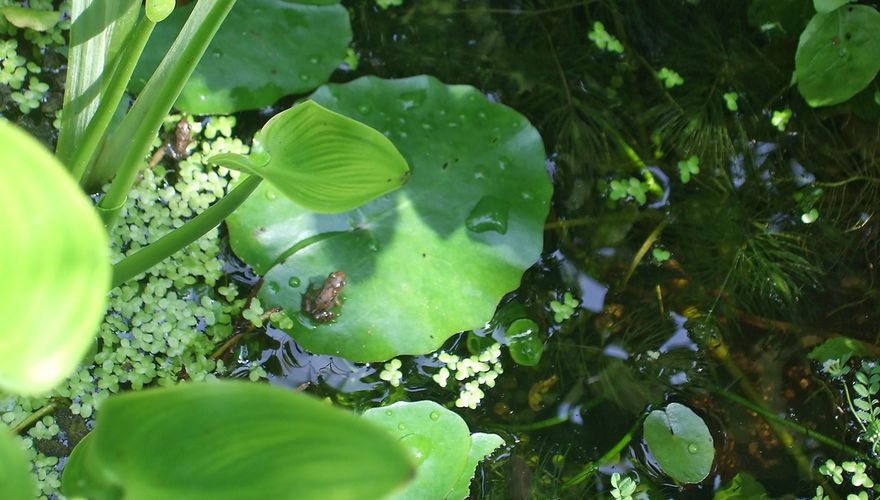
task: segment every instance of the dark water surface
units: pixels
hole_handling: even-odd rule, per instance
[[[363,74],[394,78],[431,73],[447,83],[468,83],[527,116],[544,137],[555,194],[542,258],[525,276],[522,287],[504,300],[521,304],[547,335],[541,364],[522,368],[505,357],[505,372],[476,411],[459,411],[474,431],[498,432],[509,444],[499,456],[481,466],[471,495],[476,498],[609,498],[611,471],[629,472],[650,488],[651,498],[708,498],[739,471],[753,474],[773,496],[812,496],[817,484],[763,418],[722,396],[720,388],[741,396],[745,380],[771,412],[858,448],[856,429],[848,425],[838,385],[830,383],[806,357],[809,350],[831,336],[848,335],[877,345],[879,296],[875,287],[880,176],[880,108],[858,95],[850,106],[810,109],[790,83],[798,34],[812,11],[762,33],[760,12],[746,2],[665,0],[511,1],[417,0],[383,12],[370,1],[349,2],[360,64],[356,72],[335,75],[338,82]],[[376,369],[302,352],[281,334],[271,333],[280,346],[270,356],[281,363],[276,382],[296,386],[311,380],[313,391],[359,409],[402,397],[448,401],[451,393],[438,389],[420,367],[438,364],[430,357],[419,358],[404,378],[405,392],[392,394],[376,378]],[[716,458],[711,475],[699,485],[677,486],[654,466],[636,425],[643,414],[673,401],[685,404],[707,421],[716,443]],[[636,157],[647,165],[658,186],[643,206],[631,199],[614,201],[607,195],[611,179],[645,178]],[[636,433],[620,455],[579,484],[565,489],[565,482],[614,447],[635,425]],[[575,317],[561,325],[555,324],[548,303],[571,291],[583,302]],[[849,458],[795,432],[795,447],[809,461]],[[598,20],[625,45],[623,55],[600,51],[587,35]],[[694,154],[701,170],[685,185],[676,164]],[[654,76],[665,66],[682,76],[684,84],[670,89]],[[792,110],[792,118],[783,131],[770,122],[774,111]],[[466,334],[452,339],[446,349],[465,353]],[[737,111],[726,108],[725,93],[737,93]],[[529,392],[541,387],[540,401],[529,403]],[[658,259],[653,249],[670,252],[667,260]],[[814,207],[819,219],[807,224]],[[718,345],[729,349],[719,358]]]

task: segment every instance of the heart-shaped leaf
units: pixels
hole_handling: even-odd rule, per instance
[[[504,442],[499,436],[492,434],[471,434],[466,424],[459,415],[432,401],[414,402],[400,402],[384,407],[370,409],[363,414],[363,418],[377,424],[396,437],[407,447],[418,464],[415,478],[404,490],[396,492],[392,499],[432,498],[465,499],[476,464]]]
[[[355,120],[326,109],[313,101],[309,100],[274,116],[261,130],[254,153],[250,157],[235,159],[229,153],[208,159],[262,177],[278,191],[304,208],[318,212],[331,213],[350,210],[403,185],[409,179],[409,166],[390,140],[375,130]]]
[[[874,8],[864,5],[852,5],[829,12],[816,14],[801,34],[795,60],[796,66],[796,76],[800,92],[810,106],[816,107],[837,104],[845,101],[866,87],[874,78],[880,69],[880,13]]]
[[[452,334],[484,325],[491,317],[501,297],[518,286],[523,271],[537,260],[543,244],[543,222],[547,215],[552,188],[544,166],[544,151],[539,134],[524,117],[504,106],[492,102],[472,87],[444,85],[434,78],[424,76],[398,80],[363,78],[347,84],[322,87],[311,98],[329,108],[364,122],[387,135],[413,168],[409,184],[356,210],[336,215],[316,215],[283,198],[271,187],[261,186],[228,221],[233,250],[266,278],[259,297],[270,307],[283,307],[296,321],[290,333],[311,352],[339,354],[357,361],[385,360],[400,354],[419,354],[435,350]],[[300,311],[311,287],[318,287],[331,272],[344,271],[348,283],[340,295],[343,303],[337,320],[318,324]]]
[[[38,394],[49,390],[66,377],[77,365],[94,340],[100,322],[104,315],[110,280],[110,265],[107,235],[92,203],[57,160],[34,139],[8,122],[0,121],[0,211],[0,233],[4,236],[0,249],[0,275],[3,283],[0,294],[0,388],[20,394]]]
[[[367,421],[304,395],[272,386],[239,382],[214,382],[132,392],[112,397],[102,406],[93,434],[75,449],[63,476],[64,494],[94,498],[180,498],[213,500],[251,498],[342,499],[379,498],[402,485],[412,473],[413,468],[410,456],[397,440]]]
[[[11,434],[4,425],[0,425],[0,498],[7,500],[30,500],[36,497],[36,489],[27,459],[16,437]]]
[[[671,403],[663,410],[655,410],[650,413],[643,424],[644,438],[653,457],[664,472],[677,481],[685,483],[699,483],[709,475],[714,458],[714,443],[711,433],[703,420],[687,407],[678,403]]]
[[[347,10],[335,1],[248,0],[237,3],[227,17],[177,100],[176,107],[182,111],[195,114],[225,113],[268,106],[284,95],[307,92],[324,83],[345,57],[351,34]],[[132,78],[129,90],[138,94],[176,37],[192,9],[191,5],[178,8],[156,28]]]

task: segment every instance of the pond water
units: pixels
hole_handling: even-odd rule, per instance
[[[411,0],[386,11],[367,0],[349,2],[358,68],[334,73],[332,81],[345,82],[363,74],[391,78],[430,74],[447,83],[469,84],[526,116],[542,135],[554,194],[540,260],[524,274],[521,287],[505,297],[494,320],[481,329],[452,336],[442,350],[466,357],[505,337],[513,319],[532,319],[538,341],[527,354],[541,356],[538,363],[515,362],[505,349],[502,374],[475,409],[455,408],[456,390],[440,387],[432,376],[443,363],[436,355],[401,357],[403,378],[398,388],[380,379],[383,363],[359,364],[338,357],[310,354],[274,326],[241,341],[230,361],[233,376],[246,376],[256,360],[264,366],[272,383],[297,388],[358,411],[400,400],[433,400],[448,405],[465,419],[472,431],[501,434],[507,445],[479,466],[470,496],[485,499],[610,498],[612,472],[635,478],[651,498],[711,498],[740,472],[752,475],[772,497],[812,497],[821,478],[816,469],[825,459],[850,460],[840,445],[871,453],[849,411],[841,385],[827,377],[807,354],[827,339],[844,336],[863,341],[875,356],[880,332],[880,298],[875,283],[880,246],[878,215],[880,204],[880,101],[876,81],[842,107],[810,109],[791,82],[798,34],[812,14],[810,1],[788,0],[784,20],[768,26],[768,2],[713,0],[617,0],[557,1]],[[709,476],[696,484],[679,484],[666,474],[644,441],[641,422],[647,414],[675,402],[687,406],[708,425],[716,452]],[[273,111],[283,109],[301,96],[290,96],[271,109],[240,113],[238,133],[253,134]],[[249,288],[259,279],[226,248],[227,278]],[[24,124],[42,138],[52,137],[45,120]],[[597,21],[614,36],[622,51],[615,51]]]
[[[450,83],[467,83],[526,115],[543,135],[555,192],[541,260],[525,274],[521,288],[504,298],[539,324],[544,352],[537,366],[519,366],[506,356],[504,373],[476,410],[458,410],[474,431],[500,432],[509,445],[480,469],[472,490],[473,498],[609,498],[610,472],[627,472],[649,488],[651,498],[709,498],[737,473],[748,472],[774,496],[813,496],[819,459],[847,457],[801,433],[781,429],[725,395],[754,397],[773,414],[864,450],[843,407],[840,390],[806,356],[825,339],[843,334],[874,344],[878,331],[878,297],[874,283],[878,253],[877,221],[880,139],[877,123],[880,107],[850,106],[829,111],[810,109],[790,84],[797,37],[781,29],[762,32],[746,2],[645,0],[497,2],[425,0],[382,11],[371,2],[352,3],[355,46],[361,58],[356,74],[398,77],[427,73]],[[294,387],[310,381],[311,391],[359,409],[398,399],[450,401],[450,394],[433,383],[423,368],[440,364],[431,356],[406,359],[402,388],[393,390],[376,378],[381,364],[365,367],[325,356],[310,356],[281,333],[269,333],[278,340],[274,381]],[[710,476],[697,485],[679,485],[661,472],[644,443],[637,423],[644,414],[672,402],[685,404],[705,420],[714,438],[716,456]],[[597,20],[612,28],[626,49],[622,54],[599,50],[588,36]],[[615,201],[611,181],[650,180],[644,204],[631,191]],[[566,291],[581,301],[570,321],[554,322],[551,300],[562,301]],[[492,334],[492,327],[452,338],[445,350],[468,355],[467,345]],[[676,71],[684,83],[670,88],[654,76],[664,67]],[[685,182],[678,162],[697,157],[700,169]],[[635,428],[634,434],[606,463],[595,463]],[[572,478],[593,464],[599,470],[573,485]],[[788,110],[793,118],[779,128],[773,113]]]

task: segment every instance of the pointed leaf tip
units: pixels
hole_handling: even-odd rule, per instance
[[[409,166],[404,158],[387,137],[367,125],[327,109],[309,99],[273,117],[260,131],[260,140],[271,159],[260,171],[264,179],[289,198],[309,210],[326,213],[341,212],[355,208],[377,197],[401,187],[409,178]]]

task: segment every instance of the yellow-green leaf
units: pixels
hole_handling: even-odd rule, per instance
[[[56,159],[35,140],[8,122],[0,122],[0,231],[4,242],[0,247],[0,317],[0,388],[19,394],[38,394],[49,390],[61,381],[76,367],[94,339],[98,325],[104,314],[110,277],[110,266],[107,236],[91,202]]]

